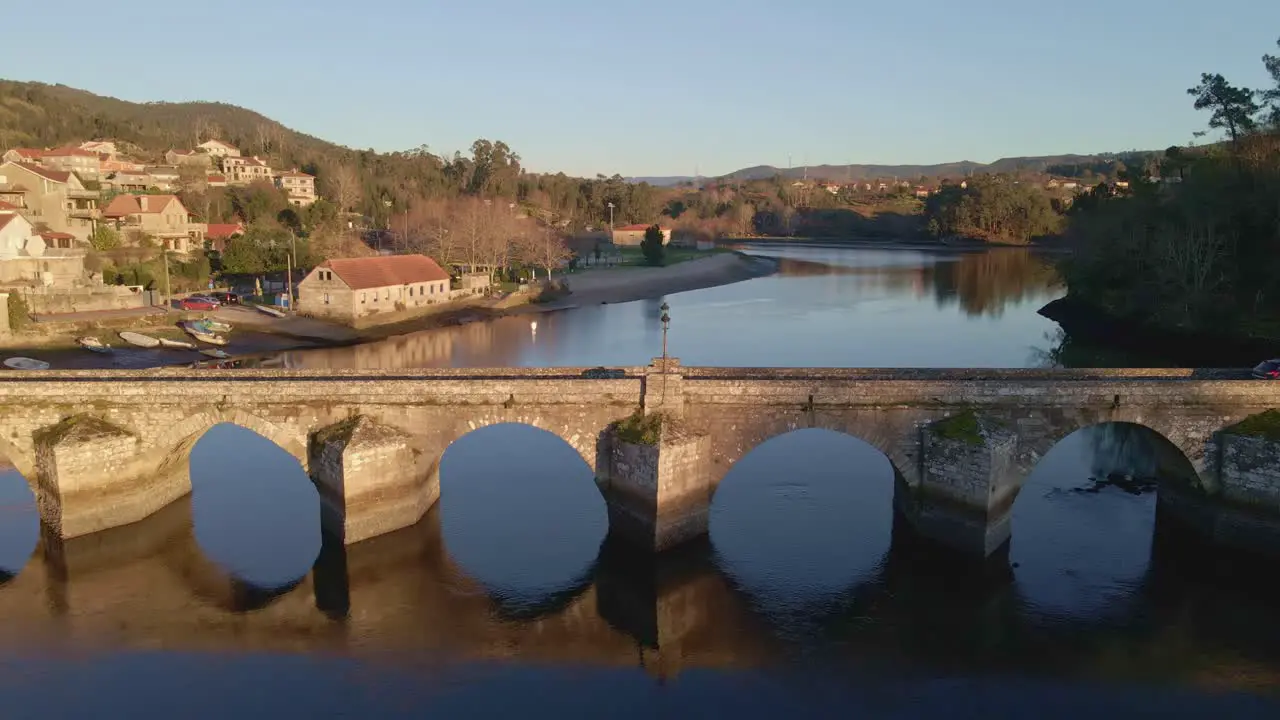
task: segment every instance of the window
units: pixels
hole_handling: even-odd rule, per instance
[[[413,297],[414,295],[414,287],[410,286],[409,289],[409,297]]]
[[[430,292],[431,294],[435,294],[436,288],[435,284],[430,285]]]
[[[385,299],[390,300],[391,298],[390,288],[387,288],[385,292]]]
[[[362,292],[361,295],[361,302],[363,305],[366,301],[366,298],[367,294]]]
[[[327,305],[330,304],[330,296],[328,293],[324,293],[323,296],[323,304]]]

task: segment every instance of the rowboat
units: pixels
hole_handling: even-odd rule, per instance
[[[200,349],[200,353],[209,357],[220,359],[225,359],[230,357],[226,352],[216,348],[210,348],[208,349]]]
[[[86,336],[77,339],[77,343],[82,347],[90,351],[98,353],[106,353],[111,351],[110,346],[106,345],[96,337]]]
[[[206,318],[189,321],[193,326],[210,333],[221,332],[228,332],[233,328],[230,324]]]
[[[3,364],[11,369],[24,370],[44,370],[49,368],[50,364],[47,362],[25,357],[12,357],[4,360]]]
[[[255,305],[254,307],[259,311],[263,313],[274,317],[281,318],[285,317],[285,313],[278,309],[261,305]]]
[[[154,348],[160,346],[160,340],[153,337],[130,331],[118,332],[120,338],[132,345],[145,348]]]
[[[223,337],[203,330],[191,322],[181,323],[182,329],[197,340],[203,342],[214,345],[226,345],[228,341]]]
[[[161,347],[172,349],[179,349],[192,350],[196,349],[196,345],[187,341],[175,340],[164,338],[160,338],[159,341]]]

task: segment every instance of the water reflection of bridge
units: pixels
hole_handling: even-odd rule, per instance
[[[787,652],[763,619],[750,611],[751,597],[718,571],[705,545],[658,560],[633,556],[607,541],[590,576],[531,613],[516,617],[457,569],[445,551],[435,513],[415,527],[349,547],[325,546],[312,572],[291,587],[272,591],[248,588],[227,577],[205,559],[191,532],[189,503],[183,501],[136,525],[69,541],[45,539],[25,570],[0,587],[0,617],[8,647],[47,650],[156,649],[189,651],[317,653],[408,663],[437,659],[482,659],[639,667],[663,677],[694,667],[753,667],[778,662]],[[1129,613],[1103,621],[1057,619],[1051,627],[1038,626],[1024,610],[1006,558],[994,558],[975,573],[973,566],[922,548],[918,539],[897,522],[890,551],[872,576],[845,591],[839,604],[815,611],[816,621],[849,664],[881,668],[925,666],[934,669],[1049,671],[1059,675],[1137,680],[1160,676],[1247,689],[1273,685],[1280,672],[1274,630],[1241,625],[1235,617],[1237,595],[1200,591],[1213,577],[1187,580],[1218,561],[1184,542],[1186,536],[1160,519],[1149,568],[1137,595],[1158,595],[1159,601],[1132,602]]]

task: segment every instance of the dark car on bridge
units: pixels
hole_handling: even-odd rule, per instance
[[[1252,377],[1259,379],[1275,380],[1280,379],[1280,359],[1271,359],[1263,362],[1256,366],[1252,371]]]

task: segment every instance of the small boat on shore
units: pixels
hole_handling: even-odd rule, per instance
[[[158,347],[161,343],[157,338],[130,331],[118,332],[120,338],[130,344],[138,347],[149,348],[153,348]]]
[[[106,353],[111,351],[110,347],[102,342],[99,338],[91,336],[79,337],[76,342],[83,348],[96,353]]]
[[[171,349],[195,350],[197,346],[193,343],[180,340],[173,340],[165,338],[160,338],[159,341],[161,347]]]
[[[261,305],[254,305],[255,309],[263,313],[278,318],[286,317],[284,311],[272,307]]]
[[[207,318],[190,321],[190,322],[201,329],[211,333],[222,332],[228,332],[232,330],[232,326],[228,323],[223,322]]]
[[[224,351],[216,348],[211,348],[207,349],[203,349],[199,350],[200,354],[217,359],[225,359],[230,357],[230,355]]]
[[[47,362],[25,357],[12,357],[4,360],[3,363],[6,367],[19,370],[48,370],[51,365]]]
[[[182,329],[198,341],[214,345],[226,345],[228,341],[222,336],[206,331],[199,326],[191,322],[186,322],[181,324]]]

